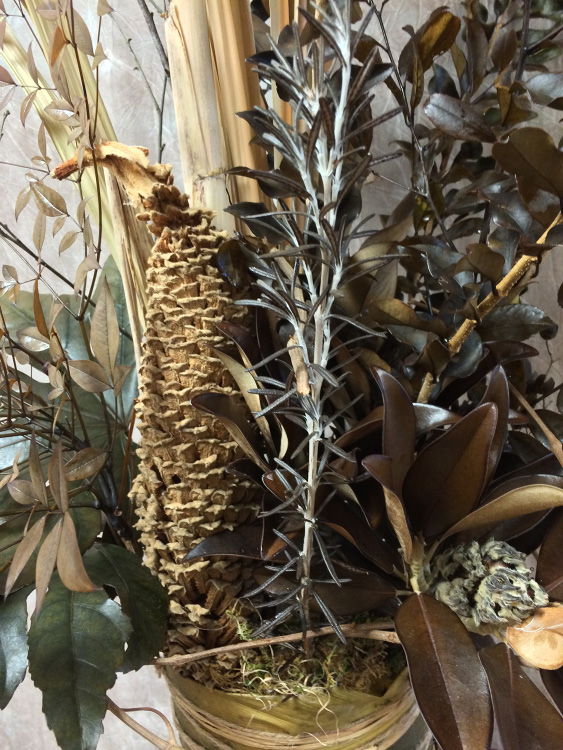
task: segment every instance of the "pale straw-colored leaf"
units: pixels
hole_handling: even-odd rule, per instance
[[[34,490],[33,484],[27,480],[18,480],[10,481],[7,485],[8,491],[13,500],[18,503],[24,505],[32,505],[39,500]]]
[[[97,360],[108,373],[113,374],[119,348],[119,328],[114,304],[108,282],[104,278],[100,295],[97,301],[91,322],[90,345]]]
[[[34,225],[32,236],[33,241],[34,245],[40,255],[42,249],[45,238],[46,228],[46,217],[42,212],[38,212],[35,220]]]
[[[70,514],[68,512],[64,514],[61,534],[57,556],[57,569],[62,582],[69,590],[80,592],[87,592],[92,591],[96,588],[86,573],[78,543],[75,526]]]
[[[48,467],[49,488],[58,508],[64,512],[68,511],[68,491],[62,452],[62,442],[60,439],[56,444],[51,456]]]
[[[46,517],[44,514],[39,521],[29,528],[16,550],[9,570],[4,590],[4,595],[8,596],[23,569],[33,553],[41,539],[46,521]]]
[[[111,384],[107,375],[98,363],[87,360],[72,360],[68,362],[70,377],[84,390],[91,393],[98,393],[111,389]]]
[[[47,506],[47,495],[44,477],[39,457],[38,449],[35,435],[33,432],[30,440],[29,457],[29,466],[30,476],[36,496],[43,505]]]
[[[39,551],[36,562],[36,613],[40,612],[55,566],[61,537],[63,522],[63,518],[60,518],[51,530],[42,544]]]
[[[96,475],[104,466],[108,459],[108,452],[92,447],[87,447],[78,452],[64,467],[65,474],[68,481],[76,481],[85,479]]]

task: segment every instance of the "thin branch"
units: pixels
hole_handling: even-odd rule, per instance
[[[183,750],[176,742],[173,731],[169,722],[163,714],[155,709],[147,707],[128,709],[123,709],[116,705],[111,699],[107,698],[108,709],[112,713],[125,724],[160,750]],[[133,711],[151,711],[158,714],[165,722],[168,728],[169,736],[169,740],[163,740],[149,730],[133,719],[128,714]]]
[[[149,32],[153,40],[167,76],[169,75],[169,64],[167,55],[157,30],[153,15],[147,6],[145,0],[138,0],[138,4],[144,17],[149,30]]]
[[[517,68],[515,75],[515,83],[521,80],[524,71],[527,55],[527,45],[530,25],[531,5],[531,0],[524,0],[524,10],[522,32],[520,44],[520,50]]]
[[[527,47],[525,52],[526,56],[534,54],[544,43],[553,39],[559,35],[563,30],[563,23],[555,27],[544,36],[536,42],[528,47]]]
[[[152,663],[156,665],[176,667],[218,655],[285,643],[301,641],[304,637],[308,639],[329,635],[334,635],[334,629],[331,625],[320,628],[309,630],[305,633],[301,632],[249,641],[245,641],[190,654],[183,654],[157,659]],[[372,624],[362,625],[349,624],[340,626],[341,633],[347,637],[382,641],[395,644],[401,643],[395,632],[374,628]],[[385,627],[388,623],[381,623],[380,628]]]

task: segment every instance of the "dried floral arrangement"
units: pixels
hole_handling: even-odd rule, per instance
[[[43,710],[62,750],[95,749],[108,708],[158,748],[179,748],[170,724],[168,741],[156,737],[105,696],[119,672],[155,663],[170,683],[180,744],[187,748],[332,747],[347,750],[563,748],[563,447],[563,386],[543,356],[558,326],[525,296],[542,278],[542,260],[562,241],[563,131],[546,113],[563,110],[560,3],[540,0],[453,3],[433,10],[396,56],[387,23],[394,2],[376,0],[173,2],[165,7],[165,47],[146,3],[140,3],[172,87],[185,192],[175,186],[169,165],[151,163],[147,149],[119,144],[102,99],[103,30],[114,9],[99,0],[96,44],[72,0],[44,3],[16,2],[13,14],[0,3],[3,104],[20,88],[22,127],[34,106],[41,121],[26,187],[13,200],[16,216],[36,208],[31,248],[8,225],[0,224],[4,245],[30,268],[29,290],[13,262],[4,263],[0,302],[1,390],[0,562],[4,599],[0,607],[0,709],[6,706],[27,671],[43,693]],[[59,253],[81,243],[84,253],[70,282],[41,253],[64,226]],[[27,54],[10,26],[14,15],[27,23],[35,39]],[[387,185],[401,194],[391,212],[382,212],[377,195]],[[63,194],[70,181],[79,189],[76,208]],[[390,91],[392,106],[380,107],[382,90]],[[55,277],[73,293],[53,291]]]

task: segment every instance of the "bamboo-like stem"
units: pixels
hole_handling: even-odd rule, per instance
[[[303,632],[289,634],[242,642],[185,655],[181,654],[169,657],[156,659],[153,663],[159,666],[179,667],[193,662],[219,655],[286,643],[297,642],[303,640]],[[350,625],[341,625],[341,632],[347,637],[381,641],[396,644],[400,643],[398,636],[394,631],[387,631],[375,628],[371,625]],[[334,635],[334,629],[331,625],[320,628],[308,630],[304,635],[307,639],[330,635]]]
[[[500,301],[506,298],[515,285],[519,282],[530,268],[538,259],[538,255],[531,255],[527,254],[522,256],[503,279],[497,284],[495,293],[491,292],[477,307],[477,312],[480,319],[490,312],[498,305]],[[477,320],[467,318],[449,341],[448,345],[451,356],[457,354],[465,341],[478,324]],[[545,244],[549,230],[563,222],[563,217],[560,211],[557,216],[537,241],[538,245]]]
[[[249,3],[238,0],[207,0],[209,34],[216,78],[216,88],[221,121],[227,147],[227,160],[231,166],[243,166],[255,169],[267,169],[266,153],[259,147],[251,143],[252,131],[248,123],[235,114],[262,104],[258,79],[246,61],[255,51],[251,16]],[[237,177],[233,182],[234,188],[233,200],[261,202],[263,198],[256,181]]]
[[[206,5],[205,0],[193,0],[189,3],[173,1],[170,6],[165,28],[170,67],[170,71],[185,192],[190,197],[192,205],[212,209],[217,213],[216,227],[231,232],[235,229],[234,218],[222,211],[229,203],[225,177],[221,172],[233,165],[227,160],[221,127],[209,37]]]

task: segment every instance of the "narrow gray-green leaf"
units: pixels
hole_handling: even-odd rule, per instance
[[[125,645],[131,630],[129,618],[121,612],[120,607],[102,590],[86,593],[70,592],[55,575],[52,581],[41,612],[32,618],[29,634],[29,670],[34,683],[43,693],[43,709],[49,728],[53,731],[62,750],[95,750],[103,729],[102,722],[107,708],[106,693],[114,684],[117,670],[122,666],[125,656]]]
[[[99,544],[90,549],[84,557],[84,565],[91,579],[98,585],[110,585],[116,589],[123,610],[131,620],[133,630],[129,640],[123,669],[125,672],[138,669],[152,660],[162,648],[166,631],[168,608],[168,598],[165,590],[157,579],[142,563],[139,557],[126,549],[113,545],[103,545]]]

